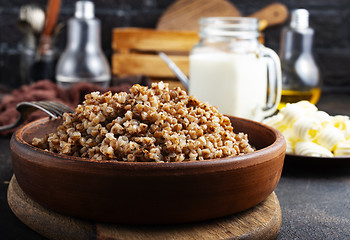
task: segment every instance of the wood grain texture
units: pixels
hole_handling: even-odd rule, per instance
[[[194,0],[190,1],[186,0],[178,0],[169,7],[163,14],[160,18],[157,24],[156,28],[160,30],[190,30],[199,31],[199,22],[200,18],[207,17],[228,17],[241,16],[240,12],[234,5],[229,2],[225,0]]]
[[[47,6],[45,16],[45,25],[43,31],[43,36],[51,36],[52,33],[56,25],[60,10],[61,4],[61,0],[49,0]]]
[[[267,22],[267,26],[271,26],[275,25],[282,24],[287,20],[289,14],[287,8],[284,4],[280,3],[273,3],[256,12],[251,15],[250,16],[250,17],[254,17],[263,20]]]
[[[179,0],[173,4],[163,13],[158,22],[157,27],[158,30],[189,30],[198,31],[200,18],[207,17],[242,17],[239,11],[232,3],[220,0],[197,0],[193,1]],[[283,3],[272,3],[248,16],[251,17],[257,18],[265,23],[266,21],[266,27],[275,25],[282,24],[288,19],[288,9]],[[260,27],[261,30],[265,28]]]
[[[166,52],[169,57],[173,60],[187,76],[189,73],[189,52],[192,48],[199,40],[198,32],[190,31],[163,31],[151,29],[129,28],[115,28],[113,31],[113,36],[112,47],[114,51],[112,58],[112,73],[119,76],[136,75],[142,74],[151,78],[170,79],[177,79],[173,73],[158,55],[157,52]]]
[[[112,47],[114,51],[126,51],[128,52],[133,50],[142,51],[164,51],[185,52],[189,52],[193,46],[195,44],[199,41],[199,37],[197,32],[193,31],[182,31],[184,30],[177,31],[165,30],[163,31],[151,29],[137,28],[114,28],[113,31],[112,43]]]
[[[261,240],[275,239],[280,229],[282,220],[281,211],[277,197],[274,192],[265,200],[256,206],[243,212],[221,218],[208,221],[187,224],[165,225],[122,225],[97,223],[90,221],[86,221],[59,214],[43,207],[31,199],[22,191],[17,182],[14,176],[10,183],[8,191],[8,202],[15,215],[25,224],[40,234],[50,239],[94,239],[98,240],[131,239],[157,240],[166,239],[238,239]]]
[[[219,159],[202,161],[167,163],[106,161],[81,158],[48,152],[37,148],[29,144],[33,137],[41,137],[47,133],[52,132],[60,123],[60,119],[56,120],[42,119],[30,123],[17,130],[13,136],[10,143],[12,154],[13,169],[19,184],[25,193],[40,204],[63,214],[96,221],[124,224],[171,224],[193,222],[212,219],[236,213],[255,206],[264,200],[273,192],[280,178],[283,166],[286,144],[282,134],[276,130],[257,122],[233,117],[229,117],[235,132],[243,132],[247,134],[250,142],[257,150],[253,153]]]
[[[151,78],[177,78],[174,74],[168,67],[164,61],[157,55],[153,54],[113,54],[112,59],[112,73],[120,76],[129,75],[146,75]],[[184,74],[189,75],[189,60],[188,56],[169,56],[182,71]]]

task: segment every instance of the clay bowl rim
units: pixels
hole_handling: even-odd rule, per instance
[[[129,162],[114,160],[100,160],[77,157],[47,151],[34,146],[22,138],[28,128],[29,129],[49,121],[57,121],[58,124],[61,120],[59,119],[51,119],[48,117],[42,118],[31,122],[21,127],[13,134],[12,138],[20,144],[24,145],[25,147],[42,154],[50,156],[56,159],[63,159],[69,161],[82,163],[101,164],[105,166],[119,166],[127,168],[162,169],[166,168],[173,169],[184,168],[184,166],[189,169],[214,165],[235,166],[231,168],[243,168],[251,165],[255,165],[270,160],[270,158],[265,159],[260,157],[270,153],[279,152],[283,147],[285,153],[286,144],[283,135],[277,130],[264,124],[254,121],[242,118],[228,116],[230,120],[235,119],[242,121],[248,122],[249,124],[256,125],[264,129],[274,136],[275,140],[267,146],[256,150],[252,153],[222,158],[210,159],[199,161],[169,162]],[[13,150],[11,144],[11,152]],[[232,124],[234,129],[235,130],[234,124]],[[212,170],[217,171],[218,169]]]

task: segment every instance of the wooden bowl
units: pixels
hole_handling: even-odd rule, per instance
[[[44,151],[35,147],[30,144],[32,137],[42,137],[45,133],[54,132],[60,121],[46,118],[27,124],[13,134],[11,141],[11,148],[14,173],[20,186],[27,195],[40,204],[55,211],[67,215],[102,222],[133,224],[162,224],[191,222],[216,218],[232,214],[249,208],[261,202],[271,194],[277,185],[281,175],[284,160],[286,144],[281,133],[267,126],[253,121],[231,117],[230,119],[236,132],[241,131],[248,134],[250,143],[258,149],[253,153],[228,158],[191,162],[167,163],[103,161],[67,156]]]

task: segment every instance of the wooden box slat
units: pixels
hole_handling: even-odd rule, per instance
[[[114,53],[112,57],[112,63],[113,67],[112,70],[113,74],[128,75],[137,75],[141,74],[146,75],[150,77],[167,78],[174,78],[176,77],[158,55],[144,54],[120,54]],[[179,67],[187,76],[189,72],[188,63],[188,56],[169,56]]]
[[[193,31],[163,31],[150,29],[134,28],[115,28],[113,31],[113,38],[112,47],[114,51],[126,51],[130,50],[149,51],[164,51],[185,52],[189,52],[193,46],[195,44],[199,41],[199,37],[197,32]]]
[[[169,57],[175,62],[184,73],[188,76],[189,72],[189,61],[188,56],[191,49],[199,40],[198,32],[192,31],[167,31],[150,29],[134,28],[115,28],[113,31],[112,47],[113,51],[112,60],[112,73],[115,75],[146,75],[151,78],[164,79],[173,79],[177,81],[175,76],[168,67],[158,55],[157,52],[166,52]]]

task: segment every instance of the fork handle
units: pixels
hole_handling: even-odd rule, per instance
[[[10,124],[2,126],[0,126],[0,131],[4,131],[7,130],[12,129],[18,126],[22,123],[24,122],[24,118],[22,116],[20,117],[14,122]]]
[[[29,109],[26,111],[20,112],[20,115],[15,122],[12,123],[4,126],[0,126],[0,131],[4,131],[7,130],[12,129],[20,125],[27,119],[29,115],[35,111],[36,109]],[[17,109],[18,111],[18,106]]]

